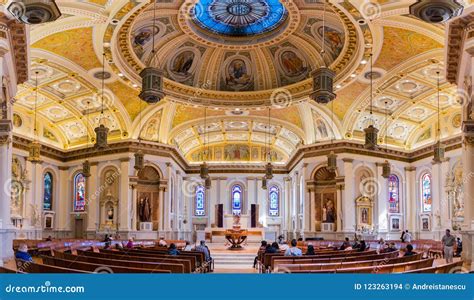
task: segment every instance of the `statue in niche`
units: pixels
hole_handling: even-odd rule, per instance
[[[108,211],[107,210],[107,215],[108,221],[113,222],[114,216],[114,210],[112,205],[110,205]]]
[[[147,196],[146,198],[141,198],[139,202],[139,214],[140,222],[150,222],[151,216],[151,210],[150,201]]]

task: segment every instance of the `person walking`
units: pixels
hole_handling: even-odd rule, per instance
[[[450,230],[448,229],[446,229],[446,233],[443,237],[442,239],[442,243],[444,247],[444,255],[447,263],[452,263],[453,261],[453,250],[456,239],[453,235],[450,234]]]

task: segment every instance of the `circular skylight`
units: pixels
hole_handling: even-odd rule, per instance
[[[286,10],[279,0],[200,0],[192,10],[191,13],[194,20],[199,26],[216,34],[236,37],[257,35],[272,31],[284,22],[288,15]]]

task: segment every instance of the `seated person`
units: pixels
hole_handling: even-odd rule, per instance
[[[186,244],[183,250],[184,251],[192,251],[193,249],[193,245],[191,245],[189,241],[186,241]]]
[[[379,242],[377,244],[377,253],[379,253],[379,254],[383,252],[387,246],[383,238],[380,238]]]
[[[53,240],[50,234],[46,239],[46,241],[52,241]]]
[[[406,247],[406,252],[405,250],[404,256],[411,256],[416,254],[417,253],[413,252],[413,246],[410,244],[409,243]]]
[[[267,245],[267,241],[263,240],[261,242],[261,246],[259,247],[259,251],[266,251]],[[255,269],[257,262],[258,258],[258,254],[254,259],[253,269],[254,267]]]
[[[302,256],[302,252],[301,249],[297,248],[297,243],[296,239],[293,239],[291,242],[291,247],[286,250],[284,254],[286,256]]]
[[[314,246],[312,245],[308,245],[307,250],[305,254],[306,255],[315,255],[315,253]]]
[[[175,244],[173,243],[171,243],[168,250],[168,255],[172,255],[175,256],[180,254],[180,253]]]
[[[209,249],[206,245],[204,240],[201,240],[199,246],[198,244],[195,248],[195,252],[196,251],[204,253],[205,259],[208,262],[212,260]]]
[[[28,252],[28,248],[26,244],[22,243],[19,247],[17,252],[16,253],[15,258],[24,261],[29,262],[33,262],[33,260],[31,256]]]
[[[131,249],[134,247],[133,238],[129,238],[128,242],[126,246],[126,248]]]
[[[278,253],[280,249],[279,250],[279,246],[277,242],[274,242],[266,248],[265,253]]]
[[[340,250],[345,250],[346,248],[351,247],[350,244],[349,239],[347,236],[339,249]]]
[[[367,248],[367,246],[365,240],[362,240],[360,243],[358,248],[357,249],[358,252],[362,252],[366,250]]]
[[[167,243],[162,236],[161,238],[160,236],[160,239],[158,243],[158,246],[163,247],[167,247]]]
[[[384,250],[385,253],[398,251],[398,249],[396,247],[394,242],[391,242],[388,247]]]

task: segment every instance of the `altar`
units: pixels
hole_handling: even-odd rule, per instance
[[[213,227],[209,228],[206,228],[205,233],[206,240],[212,243],[224,243],[229,242],[229,236],[231,236],[233,241],[239,239],[233,239],[237,236],[235,233],[239,233],[238,235],[245,235],[245,243],[246,242],[255,242],[259,243],[264,237],[264,228],[250,228],[250,215],[238,215],[226,214],[224,217],[224,228],[218,228]],[[243,231],[246,234],[241,234]]]

